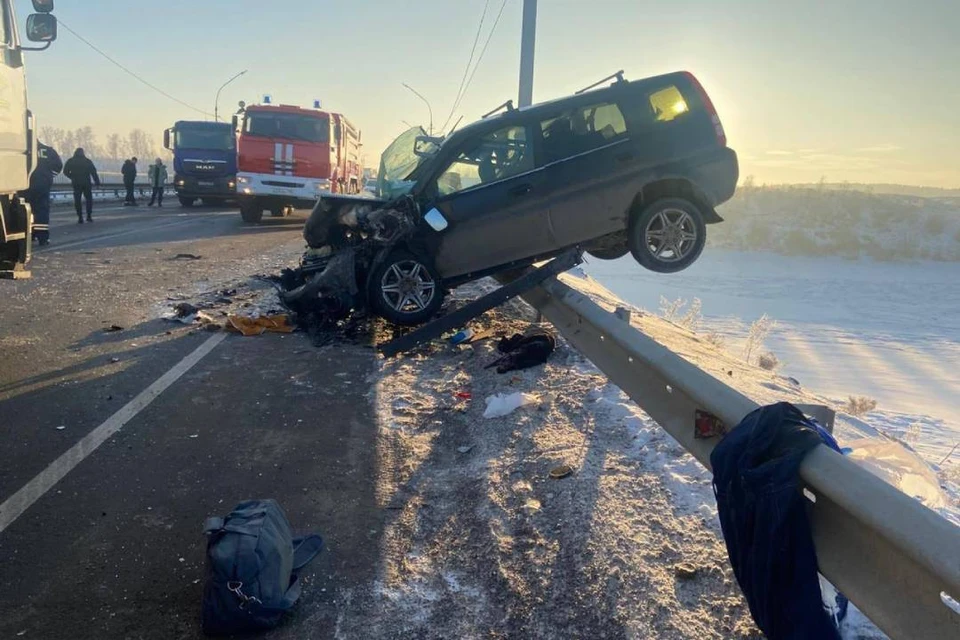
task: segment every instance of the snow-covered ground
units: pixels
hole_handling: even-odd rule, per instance
[[[615,262],[591,261],[584,270],[625,301],[656,313],[662,299],[702,300],[703,331],[721,333],[734,351],[746,337],[750,324],[765,313],[778,323],[765,344],[783,363],[782,372],[799,380],[804,387],[843,404],[851,394],[877,399],[878,409],[863,417],[870,425],[911,444],[930,464],[939,465],[960,441],[960,269],[960,263],[934,262],[908,263],[880,263],[867,260],[792,257],[761,253],[742,253],[708,248],[699,261],[684,273],[663,276],[642,269],[628,257]],[[947,475],[960,475],[960,449],[942,464]]]

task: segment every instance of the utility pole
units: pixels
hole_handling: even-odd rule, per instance
[[[519,99],[518,104],[520,108],[532,105],[533,97],[534,64],[536,35],[537,7],[537,0],[523,0],[523,13],[519,89]]]

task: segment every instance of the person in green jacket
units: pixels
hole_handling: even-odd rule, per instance
[[[156,200],[158,207],[162,207],[163,195],[166,182],[168,178],[168,171],[161,158],[157,157],[154,165],[149,166],[148,175],[149,181],[153,188],[151,199],[148,206],[152,206]]]

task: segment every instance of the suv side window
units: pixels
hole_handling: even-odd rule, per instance
[[[479,186],[494,183],[534,169],[533,151],[526,128],[522,126],[509,126],[491,133],[471,142],[467,146],[442,173],[437,181],[437,194],[442,197]]]
[[[619,106],[612,102],[591,105],[570,110],[557,117],[546,120],[541,123],[544,163],[547,164],[603,147],[626,138],[628,133],[624,116]]]

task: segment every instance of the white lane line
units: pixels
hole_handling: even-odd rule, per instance
[[[226,334],[218,334],[211,337],[127,404],[58,458],[28,483],[0,505],[0,532],[4,531],[31,506],[70,472],[146,407],[226,338]]]
[[[34,254],[53,253],[87,244],[132,234],[164,229],[177,226],[181,226],[199,220],[204,220],[216,214],[201,214],[201,215],[153,226],[138,228],[116,233],[92,237],[65,243],[52,245],[42,250],[36,250]]]

